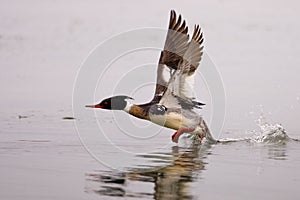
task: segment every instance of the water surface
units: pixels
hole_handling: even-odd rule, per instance
[[[57,116],[42,116],[35,114],[27,118],[20,119],[16,116],[2,121],[0,152],[1,158],[1,191],[0,195],[2,199],[89,199],[116,199],[125,197],[129,199],[198,199],[202,198],[211,199],[229,198],[234,199],[298,199],[298,186],[300,182],[300,174],[298,169],[300,165],[299,152],[300,148],[299,141],[289,138],[280,125],[266,124],[254,133],[249,134],[233,132],[224,133],[220,143],[216,144],[204,143],[200,145],[187,137],[182,137],[178,145],[173,144],[157,151],[132,155],[136,162],[121,162],[122,170],[113,170],[96,161],[85,149],[79,140],[72,121],[62,119]],[[108,146],[104,148],[103,154],[110,152],[111,159],[116,160],[120,159],[120,153]],[[138,145],[130,140],[125,143],[140,152],[144,152],[149,148],[144,145]],[[157,143],[161,142],[159,138],[155,138]]]

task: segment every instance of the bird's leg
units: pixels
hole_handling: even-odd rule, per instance
[[[202,141],[202,139],[205,137],[201,134],[198,135],[199,141],[200,145]]]
[[[181,127],[183,128],[179,128],[172,136],[172,141],[176,143],[178,143],[178,140],[181,134],[186,133],[192,132],[196,129],[191,128],[187,128]]]

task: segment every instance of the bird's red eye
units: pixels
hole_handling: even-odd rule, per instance
[[[104,104],[108,104],[107,100],[106,102],[105,100]]]

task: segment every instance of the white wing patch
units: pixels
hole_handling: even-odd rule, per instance
[[[171,77],[171,71],[169,67],[166,66],[168,65],[163,65],[162,77],[165,82],[168,83]],[[166,87],[168,86],[166,85],[165,85]]]
[[[181,70],[177,70],[173,76],[172,76],[168,86],[168,88],[159,103],[166,106],[167,107],[179,108],[181,106],[178,104],[178,100],[175,97],[177,96],[189,101],[195,98],[195,95],[193,90],[194,88],[194,82],[195,74],[193,74],[189,76],[186,74],[182,74]]]
[[[188,99],[192,99],[195,98],[194,90],[195,74],[193,74],[189,76],[187,74],[180,76],[179,92],[179,96],[184,97]]]
[[[187,74],[182,74],[182,73],[179,69],[170,81],[168,88],[169,92],[170,93],[176,96],[178,96],[184,99],[192,99],[195,97],[194,90],[194,86],[195,74],[190,75],[190,76]]]

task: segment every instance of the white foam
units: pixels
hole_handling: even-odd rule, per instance
[[[287,134],[284,128],[281,124],[277,123],[273,124],[268,122],[267,121],[263,114],[262,113],[256,121],[256,123],[259,128],[259,130],[253,130],[249,132],[253,135],[248,136],[250,137],[234,138],[225,138],[218,140],[223,143],[234,142],[245,141],[254,143],[273,144],[277,144],[285,142],[291,139]]]
[[[268,123],[266,119],[263,115],[260,115],[259,119],[257,120],[257,124],[260,129],[252,139],[251,137],[251,141],[259,143],[278,143],[283,142],[288,140],[289,138],[284,128],[281,124],[277,123],[273,124]]]

